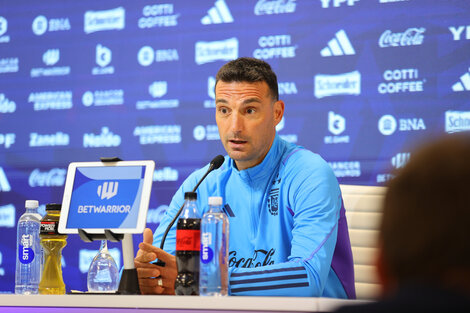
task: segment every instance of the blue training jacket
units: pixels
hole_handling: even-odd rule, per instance
[[[276,136],[270,150],[263,161],[257,166],[240,171],[236,167],[233,160],[226,156],[224,164],[218,169],[209,174],[199,187],[197,204],[201,217],[208,209],[208,196],[221,196],[224,200],[224,209],[230,220],[229,253],[230,295],[277,296],[305,296],[347,298],[355,298],[353,264],[347,225],[339,186],[332,170],[320,156],[294,144],[289,143]],[[184,182],[175,194],[167,211],[154,235],[154,245],[159,246],[164,232],[184,200],[184,193],[192,190],[207,169],[209,165],[192,173]],[[165,251],[175,255],[176,222],[169,233],[164,246]]]

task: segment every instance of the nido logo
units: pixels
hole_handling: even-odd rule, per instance
[[[361,91],[361,74],[357,70],[352,72],[335,75],[327,75],[319,74],[315,76],[314,81],[314,94],[316,98],[322,98],[327,96],[344,95],[360,95]]]
[[[391,165],[392,163],[393,167],[397,169],[400,168],[404,167],[409,160],[411,155],[410,153],[397,153],[391,160]]]
[[[348,177],[357,177],[361,176],[361,163],[358,161],[344,161],[342,162],[328,162],[334,173],[337,178]]]
[[[71,70],[70,66],[61,66],[63,67],[58,67],[36,68],[32,68],[30,74],[31,77],[50,76],[60,76],[69,75]],[[42,59],[46,66],[52,66],[56,64],[60,59],[60,49],[49,49],[43,54]]]
[[[277,14],[294,13],[296,9],[296,0],[258,0],[257,4],[255,5],[254,12],[255,15],[270,15]]]
[[[177,49],[162,49],[154,51],[152,47],[148,46],[143,46],[139,51],[137,55],[137,59],[140,65],[145,66],[150,66],[154,62],[163,62],[178,61],[179,57]]]
[[[355,2],[359,2],[361,0],[320,0],[321,2],[322,8],[330,8],[331,4],[334,7],[339,7],[345,4],[348,6],[353,6],[357,3]]]
[[[59,61],[60,57],[60,50],[58,49],[48,49],[43,55],[42,59],[44,63],[45,64],[49,66],[56,64]]]
[[[421,92],[424,90],[423,86],[426,81],[426,79],[419,80],[419,73],[418,69],[396,69],[394,70],[386,70],[383,75],[385,82],[380,83],[378,86],[378,92],[381,94],[391,94],[398,93],[417,92]]]
[[[10,42],[10,36],[4,34],[7,32],[8,28],[8,21],[2,16],[0,16],[0,43],[6,43]]]
[[[12,113],[16,111],[16,104],[15,102],[10,100],[2,93],[0,93],[0,113]]]
[[[390,30],[386,30],[379,38],[379,46],[382,48],[404,46],[422,45],[424,38],[425,27],[420,28],[409,28],[405,31],[401,33],[394,33]]]
[[[97,190],[97,194],[102,200],[105,199],[110,199],[117,195],[119,182],[104,182],[103,184],[98,186]]]
[[[279,95],[293,95],[298,93],[297,88],[295,82],[280,82],[279,81],[278,86]]]
[[[6,227],[10,228],[15,227],[15,216],[16,210],[14,205],[12,204],[7,204],[9,205],[0,206],[0,227]],[[1,256],[0,258],[0,265],[1,263]]]
[[[120,146],[121,142],[121,137],[111,132],[108,127],[105,126],[101,128],[101,133],[97,135],[90,133],[85,133],[83,136],[83,147],[87,148],[104,147],[116,147]]]
[[[296,45],[291,45],[292,40],[290,35],[273,35],[269,36],[263,36],[259,37],[258,42],[260,48],[254,50],[253,55],[256,58],[261,59],[284,58],[294,58],[296,55],[296,49],[299,47]]]
[[[204,25],[214,24],[227,23],[232,23],[234,20],[228,7],[224,0],[217,0],[212,8],[208,10],[208,14],[201,19],[201,23]]]
[[[14,73],[19,71],[19,59],[17,58],[2,58],[4,59],[0,59],[0,74],[5,73]]]
[[[218,131],[217,125],[207,125],[205,126],[201,125],[197,125],[193,130],[193,136],[197,141],[208,140],[219,140],[220,138]]]
[[[114,70],[115,71],[113,66],[108,66],[112,59],[112,51],[108,48],[100,44],[97,44],[96,49],[96,62],[99,66],[100,67],[95,67],[91,70],[93,75],[114,74]]]
[[[52,18],[48,20],[45,16],[39,15],[33,21],[32,26],[32,30],[35,35],[40,36],[44,34],[48,31],[50,32],[61,31],[67,31],[71,29],[70,19],[66,18]]]
[[[224,40],[208,42],[200,41],[196,42],[195,47],[195,62],[199,65],[220,60],[221,61],[229,61],[238,58],[238,49],[239,43],[238,39],[234,37]]]
[[[154,143],[163,144],[172,144],[181,142],[181,125],[152,125],[150,126],[139,126],[134,129],[134,136],[139,136],[139,142],[141,145],[156,144]]]
[[[91,91],[86,91],[82,96],[82,104],[88,107],[93,105],[98,106],[119,105],[123,105],[124,101],[124,90],[120,89],[114,89],[110,90],[97,90],[93,92]]]
[[[59,146],[68,146],[70,142],[70,136],[66,133],[60,132],[60,131],[54,134],[39,134],[34,132],[30,133],[30,137],[29,146],[32,147],[36,147]]]
[[[461,76],[460,77],[460,81],[457,82],[452,85],[452,90],[455,92],[466,91],[470,91],[470,67],[469,69],[466,73]]]
[[[451,31],[453,38],[454,41],[458,41],[462,39],[470,40],[470,25],[466,25],[468,26],[449,27],[450,32]]]
[[[178,170],[175,169],[170,167],[163,167],[165,168],[157,169],[155,170],[153,176],[153,181],[161,182],[166,181],[177,181],[179,176]]]
[[[398,129],[400,131],[413,131],[426,130],[426,126],[422,118],[401,118],[397,121],[395,117],[391,115],[384,115],[379,119],[378,124],[378,128],[381,133],[386,136],[391,135]]]
[[[154,98],[159,98],[163,96],[167,93],[167,85],[168,85],[166,81],[154,81],[149,87],[149,94]]]
[[[98,11],[87,11],[84,16],[84,32],[88,34],[99,31],[114,30],[120,30],[124,29],[125,25],[125,9],[119,6],[118,8],[106,10]]]
[[[16,135],[15,133],[7,133],[5,134],[0,134],[0,146],[4,146],[6,150],[7,149],[12,145],[15,143]]]
[[[446,111],[445,114],[445,129],[447,133],[450,133],[466,131],[470,131],[470,111]]]
[[[153,5],[148,5],[144,6],[142,11],[143,17],[139,18],[138,23],[138,27],[142,29],[148,28],[161,27],[169,27],[178,25],[178,18],[181,14],[174,14],[174,4],[155,4]]]
[[[6,175],[2,167],[0,167],[0,192],[7,192],[11,191],[11,187],[8,180]]]
[[[30,175],[28,181],[30,187],[59,187],[64,185],[65,180],[67,171],[64,169],[58,168],[54,168],[48,171],[42,172],[38,169],[33,170]]]
[[[354,55],[356,54],[355,50],[349,40],[344,30],[339,30],[335,35],[335,37],[328,42],[328,46],[322,49],[320,53],[322,57],[337,56],[350,55]]]
[[[29,94],[28,101],[34,103],[34,111],[51,110],[56,110],[71,109],[73,105],[72,100],[72,91],[57,91],[53,92],[34,92]]]
[[[334,111],[329,111],[328,116],[328,130],[335,136],[324,136],[324,144],[328,144],[349,143],[350,139],[348,135],[338,136],[346,130],[346,119],[342,116],[333,112]]]

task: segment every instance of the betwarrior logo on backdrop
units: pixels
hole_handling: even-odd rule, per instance
[[[224,40],[207,42],[201,41],[196,42],[195,47],[195,60],[196,64],[200,65],[211,62],[218,61],[229,61],[238,58],[238,52],[239,42],[237,38],[234,37]]]
[[[19,58],[15,57],[11,57],[7,58],[0,58],[0,74],[7,73],[15,73],[19,71]]]
[[[452,85],[452,89],[454,92],[469,91],[470,91],[470,67],[467,72],[460,76],[459,81],[458,81]]]
[[[231,13],[229,8],[225,2],[224,0],[217,0],[212,8],[211,8],[207,11],[207,15],[206,15],[202,18],[201,19],[201,23],[204,25],[214,24],[229,23],[233,23],[234,19]]]
[[[151,125],[149,126],[137,126],[134,130],[133,135],[139,137],[139,142],[141,145],[156,144],[174,144],[182,142],[181,131],[181,125]]]
[[[349,143],[350,139],[349,135],[341,135],[346,129],[346,119],[342,116],[330,110],[328,113],[328,131],[334,135],[324,136],[324,144],[332,144]]]
[[[137,60],[140,65],[145,67],[149,66],[155,62],[159,63],[160,62],[164,62],[179,61],[179,55],[177,49],[159,49],[155,50],[149,46],[143,46],[139,51],[137,55]]]
[[[111,49],[100,44],[97,44],[96,47],[95,61],[98,66],[97,67],[93,67],[92,71],[92,75],[105,75],[109,74],[111,75],[115,73],[115,69],[114,66],[107,66],[111,63],[112,59],[112,53]]]
[[[409,118],[399,118],[397,123],[397,119],[392,115],[383,115],[378,121],[378,129],[382,135],[387,136],[394,134],[397,129],[401,132],[412,131],[419,131],[426,130],[426,126],[423,118],[415,118],[417,117]]]
[[[53,18],[48,18],[42,15],[38,15],[40,16],[35,17],[32,23],[32,30],[35,35],[40,36],[44,35],[47,32],[67,31],[71,30],[71,26],[69,18],[65,17]]]
[[[124,29],[125,25],[125,9],[122,7],[112,9],[99,11],[89,11],[85,12],[84,17],[84,32],[88,34],[99,31],[116,30],[120,30]]]
[[[419,77],[419,72],[417,68],[410,68],[408,69],[401,69],[385,70],[383,74],[384,82],[381,82],[378,86],[378,92],[381,94],[390,94],[409,93],[413,93],[420,92],[424,91],[424,85],[427,79]]]
[[[350,41],[345,31],[342,29],[336,33],[334,38],[329,41],[327,46],[323,48],[320,52],[321,56],[324,57],[335,56],[354,55],[356,54],[355,50]]]
[[[295,13],[296,9],[296,0],[258,0],[254,8],[254,15],[271,15],[284,14]]]
[[[62,168],[54,168],[48,171],[42,171],[39,169],[35,169],[30,173],[28,181],[30,187],[34,188],[37,187],[60,187],[64,185],[66,176],[67,170]]]
[[[41,134],[34,132],[30,133],[29,147],[45,147],[64,146],[68,146],[70,143],[70,135],[59,131],[52,134]]]
[[[178,19],[181,14],[175,14],[174,4],[168,3],[163,4],[159,4],[147,5],[143,7],[142,12],[143,16],[138,19],[138,27],[142,29],[160,27],[170,27],[178,25]]]
[[[358,2],[361,0],[319,0],[321,3],[322,8],[337,8],[343,6],[353,6]]]
[[[121,142],[121,136],[118,135],[109,130],[109,128],[104,125],[101,129],[101,133],[97,134],[91,133],[85,133],[83,136],[83,147],[86,148],[112,147],[116,147],[120,146]]]
[[[392,168],[398,169],[404,167],[409,160],[411,155],[410,153],[406,152],[400,152],[393,156],[390,160],[390,164],[394,167]],[[390,180],[394,177],[394,174],[390,173],[379,173],[381,174],[377,174],[376,179],[377,183],[381,184],[385,183]]]
[[[445,114],[445,131],[448,133],[461,132],[466,131],[470,131],[470,111],[446,111]]]
[[[174,108],[179,107],[179,99],[157,99],[162,97],[167,94],[168,89],[168,85],[167,81],[155,81],[150,84],[148,88],[148,92],[153,99],[154,100],[142,100],[136,102],[136,107],[138,110],[151,109]]]
[[[0,43],[9,43],[10,41],[10,37],[9,35],[5,35],[8,29],[8,23],[7,19],[2,16],[0,16]]]
[[[253,55],[255,58],[267,60],[271,59],[282,58],[296,58],[296,50],[298,47],[298,45],[292,45],[292,40],[291,35],[284,34],[282,35],[276,35],[260,36],[258,39],[258,43],[259,47],[253,51]]]
[[[314,78],[314,94],[316,98],[321,98],[329,96],[344,95],[356,95],[356,96],[361,94],[361,75],[359,71],[355,71],[347,73],[334,75],[317,74]]]
[[[334,173],[337,178],[350,177],[360,177],[361,175],[361,163],[358,161],[338,161],[336,162],[328,162]]]
[[[220,140],[220,138],[217,125],[197,125],[193,130],[193,137],[198,141],[206,140],[209,141],[216,140]]]
[[[0,147],[2,147],[2,145],[5,149],[9,149],[15,142],[16,138],[16,134],[14,133],[3,133],[5,134],[0,133]]]
[[[42,58],[43,63],[48,67],[31,68],[30,75],[33,78],[42,77],[61,76],[65,76],[70,74],[71,70],[70,66],[53,66],[58,63],[60,59],[60,49],[49,49],[43,53]]]
[[[14,205],[13,204],[10,204],[6,205],[0,206],[0,227],[12,228],[15,227],[16,223],[16,209]],[[1,265],[1,260],[0,263]]]
[[[391,30],[387,30],[383,32],[378,41],[379,47],[383,48],[394,47],[398,47],[413,46],[422,45],[424,40],[424,33],[427,29],[423,27],[417,28],[419,27],[413,27],[409,28],[402,32],[395,32]]]
[[[33,103],[34,111],[53,110],[64,110],[73,108],[72,97],[72,91],[68,90],[63,91],[55,91],[33,92],[29,94],[28,98],[28,102]]]
[[[452,33],[453,39],[455,41],[466,40],[470,40],[470,25],[462,26],[453,26],[449,27],[450,32]]]
[[[109,90],[104,90],[86,91],[82,96],[82,104],[87,107],[94,106],[103,106],[120,105],[124,105],[124,89],[111,89]]]
[[[5,173],[5,172],[1,166],[0,169],[0,192],[7,192],[11,191],[11,187],[7,177]]]
[[[13,101],[8,99],[4,93],[0,93],[0,113],[14,113],[16,110],[16,103]]]

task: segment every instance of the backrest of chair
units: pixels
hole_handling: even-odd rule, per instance
[[[377,251],[377,238],[382,212],[383,199],[385,195],[386,187],[372,186],[346,185],[340,185],[346,213],[354,263],[356,295],[358,299],[372,299],[378,296],[380,288],[375,267],[375,259]]]

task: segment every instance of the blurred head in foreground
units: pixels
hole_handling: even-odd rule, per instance
[[[378,262],[379,274],[384,284],[385,293],[391,292],[403,285],[416,284],[429,284],[462,291],[470,296],[470,133],[461,133],[447,136],[424,146],[413,154],[407,164],[390,183],[385,199],[383,217],[380,232],[381,251]]]

